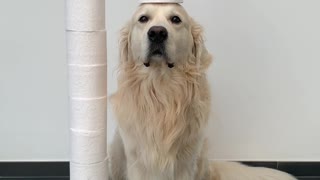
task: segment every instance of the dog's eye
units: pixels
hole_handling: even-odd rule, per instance
[[[142,16],[139,18],[139,22],[144,23],[148,22],[149,18],[146,16]]]
[[[171,18],[171,22],[175,24],[178,24],[182,22],[180,18],[178,16],[174,16]]]

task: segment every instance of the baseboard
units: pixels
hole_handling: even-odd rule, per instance
[[[281,170],[279,171],[283,171],[293,175],[299,178],[300,179],[320,180],[320,162],[243,162],[241,163],[249,165],[251,166],[266,167]]]
[[[31,179],[52,180],[65,180],[69,179],[69,162],[0,162],[0,178],[1,180],[6,179],[10,180],[17,179],[17,180],[24,179]]]
[[[6,179],[10,180],[17,179],[15,180],[26,179],[30,179],[53,180],[65,180],[69,179],[69,162],[0,162],[0,179],[2,180]],[[276,169],[287,172],[294,175],[302,180],[320,180],[320,162],[251,162],[247,161],[242,163],[252,166],[266,167]]]

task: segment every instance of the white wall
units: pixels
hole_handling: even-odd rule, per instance
[[[316,0],[301,1],[297,0],[265,0],[261,1],[249,0],[221,0],[219,1],[202,1],[209,4],[203,8],[208,10],[192,10],[193,14],[201,12],[198,16],[207,28],[208,45],[216,57],[216,61],[210,73],[214,106],[212,110],[215,114],[210,125],[213,133],[210,141],[212,145],[211,157],[216,158],[230,159],[305,160],[320,160],[320,70],[320,20],[320,1]]]
[[[0,3],[0,161],[13,160],[68,160],[68,120],[67,73],[65,49],[64,12],[64,0],[1,0]]]
[[[320,71],[317,70],[320,65],[320,33],[319,12],[320,0],[280,0],[185,0],[184,5],[191,15],[205,26],[208,49],[215,55],[215,61],[209,72],[213,98],[212,119],[209,126],[211,148],[210,158],[220,159],[253,160],[302,160],[307,161],[320,160],[320,112],[318,108],[320,104]],[[1,0],[0,5],[0,154],[0,161],[9,160],[68,160],[68,128],[67,75],[65,51],[64,18],[64,0]],[[109,94],[116,90],[117,39],[119,29],[129,19],[137,5],[137,0],[107,0],[108,50],[108,76]],[[112,114],[109,112],[109,139],[115,127]]]

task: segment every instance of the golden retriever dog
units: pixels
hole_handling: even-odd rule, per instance
[[[249,167],[237,163],[227,162],[218,162],[210,163],[207,159],[206,153],[207,149],[206,144],[205,129],[207,125],[210,108],[210,96],[208,82],[206,76],[206,71],[212,60],[210,55],[204,45],[202,34],[202,27],[194,21],[179,4],[141,4],[132,19],[121,31],[120,46],[120,60],[117,92],[110,97],[119,127],[110,150],[110,179],[115,180],[295,180],[292,176],[275,170]]]

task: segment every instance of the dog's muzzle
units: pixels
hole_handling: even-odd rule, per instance
[[[161,56],[166,57],[165,46],[165,42],[168,38],[168,32],[166,28],[162,26],[152,26],[147,33],[149,41],[149,57],[156,56]],[[167,63],[169,68],[173,68],[175,64],[171,63]],[[150,62],[146,62],[143,64],[147,67],[151,66],[150,65]]]

